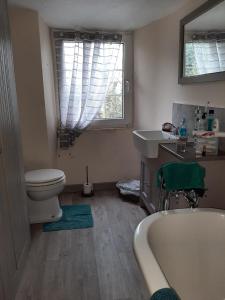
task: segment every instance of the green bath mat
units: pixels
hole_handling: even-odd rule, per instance
[[[63,212],[63,216],[60,220],[56,222],[46,223],[43,226],[43,231],[46,232],[53,231],[66,230],[77,229],[93,227],[93,221],[91,209],[90,205],[84,204],[78,204],[76,205],[69,205],[61,206]]]

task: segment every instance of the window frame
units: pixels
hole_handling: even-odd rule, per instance
[[[123,81],[123,104],[124,118],[120,119],[110,119],[94,120],[92,124],[86,130],[97,130],[127,128],[131,128],[133,121],[133,36],[132,32],[117,32],[122,35],[122,41],[120,41],[124,44],[123,51],[123,68],[124,72]],[[59,96],[58,89],[58,83],[56,69],[56,63],[55,59],[54,60],[54,71],[56,96],[57,100],[57,105],[58,119],[60,124]],[[53,35],[54,29],[52,29],[52,41],[54,58],[55,58],[54,40]]]
[[[123,97],[124,115],[124,119],[111,119],[99,120],[95,120],[92,124],[88,129],[90,130],[95,129],[106,129],[132,127],[132,123],[133,119],[132,117],[133,109],[133,56],[133,37],[131,32],[123,32],[122,35],[122,43],[124,44],[123,51],[123,68],[124,72],[123,81]]]

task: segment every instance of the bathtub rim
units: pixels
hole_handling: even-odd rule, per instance
[[[135,255],[140,267],[145,280],[146,284],[151,296],[158,290],[164,288],[170,288],[170,286],[152,251],[149,245],[148,238],[148,230],[151,225],[157,220],[166,216],[171,215],[181,214],[212,213],[225,217],[225,210],[210,208],[200,208],[192,209],[186,208],[188,209],[177,209],[168,211],[164,211],[158,212],[146,217],[140,222],[135,231],[133,242],[133,246]]]

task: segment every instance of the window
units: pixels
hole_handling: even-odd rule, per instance
[[[120,45],[119,52],[117,59],[116,65],[112,75],[112,79],[109,84],[109,87],[107,93],[105,102],[101,108],[101,109],[96,118],[96,120],[124,119],[124,107],[123,103],[124,99],[123,94],[124,90],[123,81],[124,76],[123,63],[124,46],[122,42]]]
[[[105,103],[102,108],[98,117],[93,124],[92,128],[113,128],[128,127],[132,125],[132,117],[133,93],[132,89],[133,79],[133,50],[132,33],[124,33],[117,62],[113,79],[110,84]]]
[[[97,112],[94,117],[91,123],[90,129],[99,128],[113,128],[126,127],[132,124],[132,92],[131,88],[132,84],[132,37],[131,33],[122,34],[122,41],[110,43],[106,41],[102,43],[104,50],[104,54],[107,62],[107,56],[112,59],[114,59],[113,52],[116,48],[117,54],[115,55],[116,59],[112,69],[108,70],[107,92],[103,95],[105,100],[101,103],[101,107],[97,110],[97,104],[93,104],[96,99],[92,99],[92,105]],[[82,96],[82,87],[83,73],[92,71],[84,69],[84,60],[88,66],[90,60],[93,60],[94,43],[90,42],[88,51],[85,50],[83,41],[77,42],[70,38],[66,38],[64,34],[63,38],[55,38],[56,60],[56,70],[58,85],[59,99],[63,89],[63,95],[70,93],[71,89],[71,82],[76,76],[76,84],[74,88]],[[78,101],[75,96],[73,100],[78,102],[74,105],[68,105],[67,111],[62,113],[63,107],[61,110],[61,122],[62,120],[62,115],[77,114],[82,110],[79,100]],[[74,64],[76,63],[77,72],[74,72]],[[96,83],[95,94],[98,87]],[[62,83],[62,76],[64,77],[63,84]],[[98,75],[95,76],[96,80],[98,79]],[[88,47],[86,42],[85,47]],[[57,30],[57,37],[59,37]]]

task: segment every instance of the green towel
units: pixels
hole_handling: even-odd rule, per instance
[[[201,166],[196,162],[171,162],[162,165],[159,170],[157,174],[157,185],[159,188],[161,184],[161,180],[163,180],[164,187],[167,192],[171,191],[182,190],[193,190],[191,189],[199,190],[203,190],[205,186],[204,187],[205,168]]]
[[[150,300],[180,300],[180,299],[177,294],[173,289],[169,288],[164,288],[162,289],[161,289],[154,293]]]

